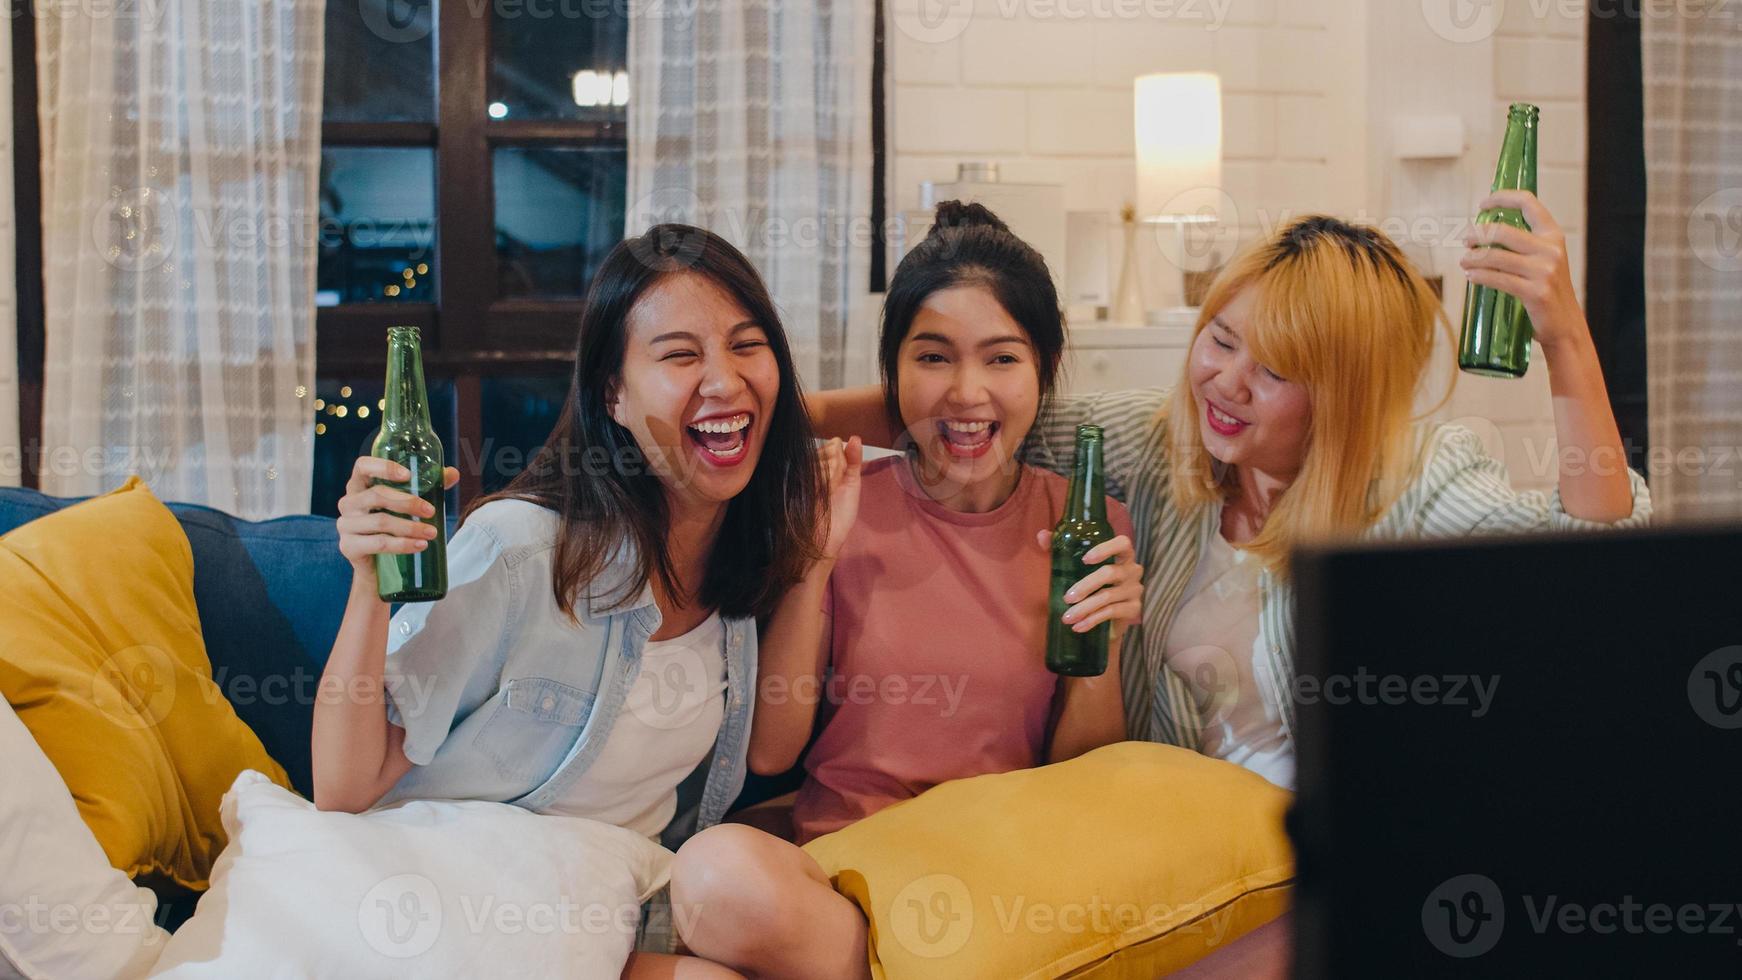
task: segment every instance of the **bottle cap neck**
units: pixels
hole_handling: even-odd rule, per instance
[[[1082,520],[1105,521],[1105,482],[1102,458],[1102,430],[1097,426],[1084,424],[1077,428],[1076,454],[1065,512],[1068,517]]]
[[[384,428],[414,424],[428,429],[430,422],[425,384],[422,366],[420,336],[417,327],[391,327],[389,331],[389,346],[383,421]]]

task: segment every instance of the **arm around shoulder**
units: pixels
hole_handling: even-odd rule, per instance
[[[825,608],[833,560],[816,561],[803,580],[786,593],[759,640],[758,688],[749,749],[749,767],[759,775],[776,775],[792,768],[809,740],[822,692],[822,674],[828,663],[831,643],[830,618]]]

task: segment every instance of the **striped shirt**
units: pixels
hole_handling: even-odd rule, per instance
[[[1127,504],[1136,530],[1135,553],[1145,572],[1142,620],[1127,631],[1121,658],[1128,736],[1200,750],[1202,726],[1195,699],[1185,679],[1165,667],[1166,642],[1186,586],[1209,539],[1220,532],[1220,509],[1209,504],[1184,514],[1172,503],[1166,431],[1160,420],[1171,389],[1155,388],[1057,397],[1031,433],[1023,460],[1065,475],[1072,469],[1077,425],[1094,424],[1103,427],[1106,492]],[[1367,540],[1457,536],[1465,534],[1637,527],[1648,523],[1651,507],[1645,480],[1630,469],[1634,506],[1631,515],[1612,524],[1581,520],[1563,510],[1559,490],[1518,493],[1511,488],[1504,465],[1487,454],[1480,439],[1468,428],[1441,424],[1421,432],[1422,461],[1414,478],[1380,519],[1358,536]],[[1292,744],[1295,720],[1292,699],[1281,694],[1294,690],[1293,589],[1286,579],[1265,569],[1260,576],[1260,622],[1254,669],[1266,673],[1261,688],[1274,693],[1282,703],[1273,705]]]

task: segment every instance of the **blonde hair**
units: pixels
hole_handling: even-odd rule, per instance
[[[1451,328],[1432,289],[1388,237],[1376,229],[1352,225],[1322,214],[1299,218],[1242,252],[1211,286],[1193,332],[1193,340],[1241,292],[1251,286],[1257,292],[1244,338],[1257,362],[1307,389],[1311,411],[1302,466],[1291,484],[1278,496],[1258,534],[1242,546],[1273,569],[1286,574],[1288,551],[1299,543],[1355,533],[1376,521],[1412,478],[1417,458],[1413,403],[1434,347],[1435,327]],[[1239,490],[1234,468],[1210,457],[1197,422],[1198,407],[1189,383],[1183,375],[1161,419],[1170,445],[1172,499],[1182,512],[1228,500]]]

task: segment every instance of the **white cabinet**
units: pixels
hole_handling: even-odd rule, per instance
[[[1162,326],[1121,325],[1098,321],[1071,326],[1068,330],[1066,352],[1059,385],[1060,393],[1081,393],[1174,385],[1181,379],[1197,311],[1188,310],[1169,316]]]

